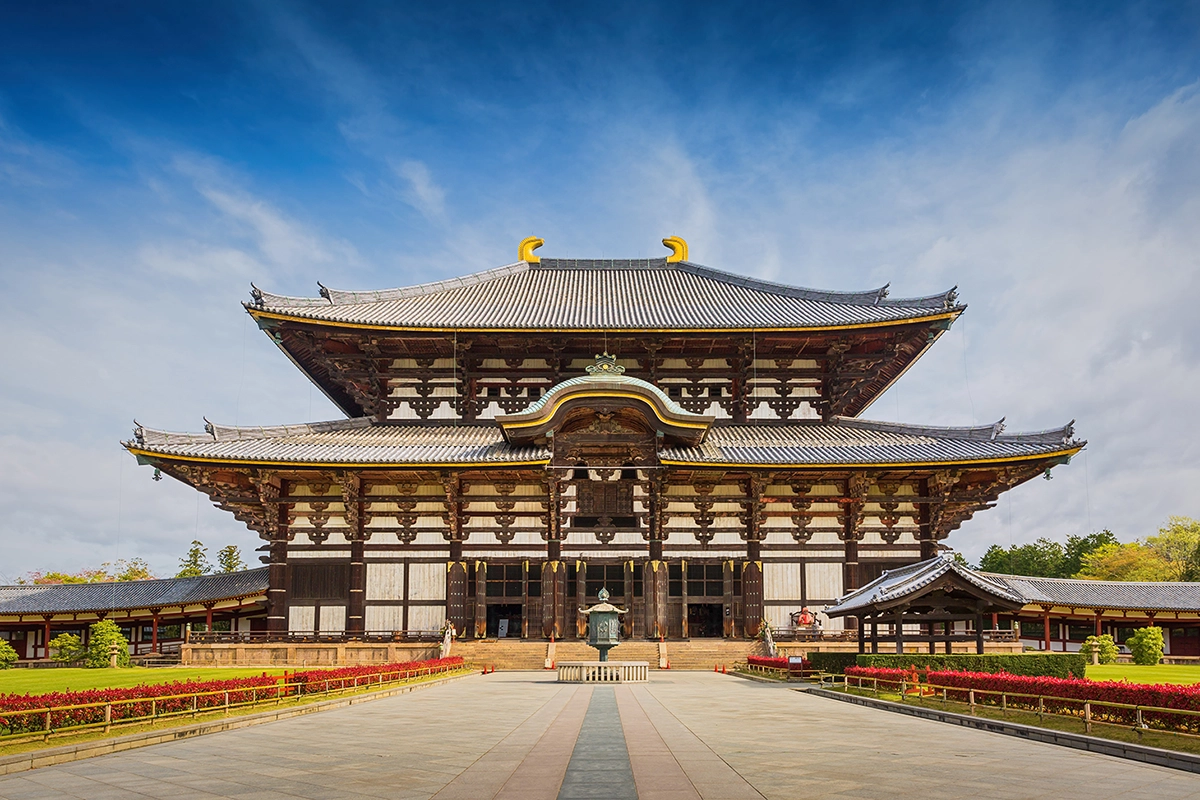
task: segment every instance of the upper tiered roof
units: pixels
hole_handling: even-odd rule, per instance
[[[526,261],[454,279],[382,291],[343,291],[321,287],[319,298],[294,298],[254,289],[249,311],[257,317],[303,320],[353,327],[410,330],[475,330],[498,331],[539,330],[782,330],[880,326],[957,316],[963,309],[954,289],[924,298],[889,299],[887,287],[861,292],[818,291],[744,277],[684,261],[672,262],[667,259],[546,259],[531,263]]]

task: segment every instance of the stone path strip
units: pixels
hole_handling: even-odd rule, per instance
[[[890,800],[1026,800],[1151,799],[1200,798],[1200,783],[1194,774],[812,697],[788,688],[706,673],[655,673],[648,685],[591,688],[559,685],[546,673],[481,674],[424,691],[357,706],[0,777],[0,798],[8,800],[132,798],[282,800],[286,798],[514,799],[643,798],[654,800],[856,799],[886,797]]]

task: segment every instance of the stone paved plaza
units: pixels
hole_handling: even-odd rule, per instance
[[[1200,798],[1200,780],[1191,774],[868,709],[806,695],[793,689],[707,673],[654,673],[649,684],[595,689],[554,683],[552,674],[496,672],[358,706],[1,777],[0,797],[15,800],[42,798],[245,798],[458,798],[566,799],[811,798]]]

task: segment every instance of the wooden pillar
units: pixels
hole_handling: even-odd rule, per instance
[[[937,554],[937,544],[933,527],[933,509],[931,499],[931,482],[936,483],[938,479],[924,479],[918,482],[918,492],[920,501],[917,507],[918,511],[918,535],[920,551],[920,559],[924,561],[934,558]]]
[[[43,628],[42,655],[43,659],[49,659],[49,643],[51,639],[51,622],[52,616],[47,615],[43,615],[44,624]]]
[[[1044,629],[1044,648],[1047,652],[1051,651],[1051,627],[1050,609],[1044,607],[1043,619]]]
[[[212,633],[213,627],[213,604],[204,604],[206,615],[206,633]]]
[[[984,654],[984,649],[983,620],[984,618],[982,614],[976,614],[975,619],[975,629],[976,651],[977,654]]]
[[[447,521],[448,556],[446,582],[446,618],[454,627],[460,636],[466,637],[471,635],[468,631],[472,620],[468,618],[467,610],[469,577],[469,566],[463,556],[462,528],[459,495],[461,487],[459,479],[452,475],[443,475],[442,481],[444,492],[443,505],[446,509]]]
[[[269,559],[267,605],[267,632],[278,634],[287,632],[289,627],[288,577],[288,545],[290,538],[287,504],[283,503],[283,482],[271,474],[259,474],[257,486],[266,528],[265,534],[269,541]]]
[[[348,538],[350,543],[350,552],[349,593],[345,624],[345,631],[350,634],[361,634],[365,629],[365,602],[366,580],[365,547],[366,534],[365,529],[365,505],[362,498],[363,490],[361,479],[357,473],[346,473],[341,479],[345,518],[349,526]]]
[[[660,560],[648,560],[643,566],[643,592],[645,611],[645,635],[651,639],[665,638],[667,630],[668,571],[666,562]]]
[[[152,617],[151,652],[158,653],[158,638],[160,615],[160,609],[151,609]]]
[[[863,654],[865,653],[865,630],[863,618],[860,615],[857,619],[857,629],[858,649],[858,653]]]
[[[757,476],[752,476],[747,483],[747,498],[744,502],[746,531],[745,536],[747,544],[747,560],[743,566],[742,575],[743,617],[742,621],[743,635],[748,638],[754,638],[759,635],[764,618],[762,562],[761,558],[763,497],[765,489],[765,481]]]
[[[576,560],[576,578],[575,595],[576,605],[574,614],[576,625],[576,638],[585,639],[587,635],[587,618],[577,610],[587,605],[586,580],[587,565],[585,561]]]
[[[870,633],[871,643],[871,654],[878,654],[878,622],[876,617],[872,616],[871,621],[871,629]]]
[[[897,610],[894,616],[895,644],[896,654],[904,654],[903,636],[902,612]]]
[[[522,595],[521,618],[521,631],[520,635],[522,639],[527,639],[529,632],[529,562],[527,559],[522,561]]]
[[[625,606],[632,611],[634,600],[634,560],[626,560],[623,565],[623,593]],[[622,636],[628,639],[634,636],[634,613],[621,614]]]
[[[947,655],[953,652],[952,644],[953,628],[953,621],[947,621],[943,623],[944,647],[944,651]]]
[[[474,638],[485,638],[487,633],[486,599],[487,577],[487,561],[475,560],[475,597],[474,620]]]
[[[1094,610],[1094,635],[1098,637],[1102,635],[1102,617],[1104,612],[1102,609]]]
[[[734,629],[735,622],[734,613],[734,572],[735,562],[731,560],[722,561],[723,595],[723,634],[726,639],[737,635]]]
[[[685,639],[689,638],[688,611],[688,594],[687,585],[688,577],[687,572],[688,566],[686,560],[681,560],[680,564],[681,576],[681,636]]]
[[[543,563],[542,574],[542,635],[547,638],[561,639],[565,635],[567,583],[566,578],[566,564],[560,559]]]

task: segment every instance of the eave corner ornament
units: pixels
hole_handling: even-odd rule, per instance
[[[540,257],[533,255],[533,251],[543,246],[544,240],[535,236],[531,236],[522,240],[519,245],[519,253],[518,260],[528,263],[540,263]]]
[[[619,375],[625,373],[625,367],[617,363],[616,358],[606,352],[595,357],[595,364],[585,367],[586,372],[593,375]]]
[[[666,258],[667,263],[684,262],[688,260],[688,244],[682,237],[676,236],[670,236],[662,240],[662,244],[672,250],[672,254]]]

